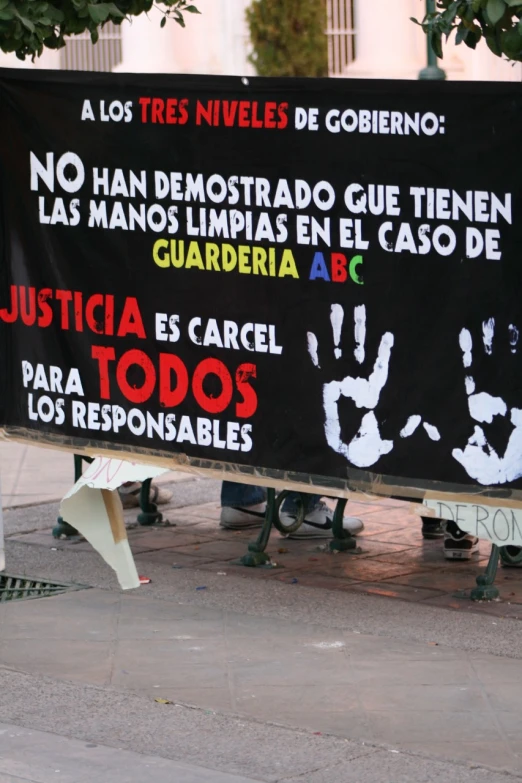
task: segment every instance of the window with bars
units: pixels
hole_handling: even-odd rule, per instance
[[[112,71],[114,67],[120,63],[122,59],[121,27],[109,22],[100,30],[98,43],[93,44],[88,33],[72,36],[67,41],[67,45],[60,51],[61,63],[61,68],[67,70],[102,71]]]
[[[327,27],[326,31],[328,48],[329,76],[342,76],[347,66],[355,59],[355,49],[354,0],[327,0]]]

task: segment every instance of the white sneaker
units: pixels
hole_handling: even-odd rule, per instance
[[[444,537],[444,557],[448,560],[471,560],[474,554],[479,551],[479,540],[478,538],[466,533],[459,528],[455,522],[448,521]]]
[[[299,538],[319,538],[330,537],[332,534],[332,523],[334,512],[325,503],[321,502],[307,514],[303,523],[296,531],[285,536],[290,539]],[[349,532],[354,536],[361,532],[364,528],[364,524],[362,520],[358,518],[345,516],[343,519],[343,528]],[[296,518],[296,514],[282,511],[280,514],[280,518],[283,524],[292,524]]]
[[[220,526],[225,529],[238,530],[257,527],[261,527],[265,518],[266,508],[266,502],[246,507],[239,507],[223,506],[221,509],[220,522]]]

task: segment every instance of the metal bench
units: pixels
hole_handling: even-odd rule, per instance
[[[289,492],[285,490],[278,493],[272,488],[267,488],[267,503],[265,520],[257,538],[248,545],[248,551],[240,560],[241,564],[247,567],[258,567],[270,563],[270,556],[265,552],[273,527],[283,534],[295,532],[304,521],[306,506],[306,494],[300,494],[296,497],[297,513],[295,521],[290,525],[285,525],[280,518],[280,509]],[[499,547],[493,543],[488,564],[484,572],[476,577],[476,586],[469,592],[472,601],[493,600],[499,597],[499,590],[494,584],[500,560],[509,566],[516,566],[522,563],[522,550],[515,547]],[[343,518],[347,500],[341,497],[337,502],[332,522],[332,530],[333,536],[329,544],[330,551],[349,552],[357,549],[357,541],[343,526]],[[159,512],[156,504],[150,501],[151,478],[142,483],[139,502],[140,510],[136,520],[142,526],[149,526],[160,523],[164,516]],[[57,523],[52,532],[54,538],[73,537],[80,534],[62,518],[58,517]],[[74,455],[74,477],[75,483],[83,474],[83,461],[91,463],[94,459],[80,455]]]
[[[248,567],[256,567],[267,565],[270,561],[270,557],[265,551],[268,544],[271,532],[273,527],[283,534],[295,532],[304,521],[306,502],[305,496],[299,495],[296,520],[290,525],[283,525],[279,513],[282,504],[289,492],[284,491],[276,495],[275,489],[267,489],[267,506],[266,517],[257,539],[249,544],[247,553],[240,560],[241,564]],[[515,547],[501,547],[493,543],[486,571],[476,576],[476,586],[470,591],[469,598],[474,601],[493,600],[499,597],[499,590],[494,584],[500,559],[511,567],[522,563],[522,550]],[[332,530],[333,536],[329,545],[330,551],[348,552],[356,550],[357,546],[356,540],[343,526],[343,518],[347,500],[340,498],[337,502],[332,522]]]

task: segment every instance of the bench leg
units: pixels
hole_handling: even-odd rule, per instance
[[[57,523],[52,532],[53,538],[73,537],[79,535],[78,531],[69,524],[60,516],[57,519]],[[74,455],[74,482],[76,483],[82,475],[83,469],[82,462],[84,459],[89,463],[93,462],[93,458],[83,457],[79,455]]]
[[[53,529],[52,532],[53,537],[58,539],[66,537],[68,538],[78,536],[79,532],[68,523],[60,516],[57,519],[57,523]]]
[[[280,498],[276,498],[276,494],[274,489],[268,488],[265,518],[263,525],[256,541],[252,542],[248,545],[248,552],[239,560],[239,564],[249,567],[255,567],[265,565],[270,563],[270,557],[265,551],[269,541],[270,535],[275,519],[279,512],[279,507],[281,502]]]
[[[357,543],[355,539],[348,530],[344,529],[343,524],[344,511],[347,503],[347,499],[341,497],[337,502],[332,522],[332,529],[333,537],[329,545],[330,551],[345,552],[353,550],[357,548]]]
[[[138,515],[137,520],[141,526],[151,526],[160,523],[163,519],[163,515],[159,512],[156,504],[150,501],[150,495],[151,479],[148,479],[142,482],[140,493],[140,505],[141,511]]]
[[[516,546],[512,546],[508,545],[500,548],[500,559],[504,565],[504,567],[522,567],[522,548]]]
[[[473,601],[493,600],[499,597],[499,590],[494,584],[498,566],[499,558],[499,547],[493,543],[487,567],[484,573],[478,575],[476,579],[477,585],[471,592],[470,597]]]

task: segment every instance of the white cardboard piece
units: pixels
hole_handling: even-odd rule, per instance
[[[144,481],[166,472],[167,469],[149,465],[144,465],[106,457],[96,457],[81,477],[62,500],[60,512],[64,519],[80,533],[115,571],[120,585],[124,589],[137,588],[140,584],[138,574],[125,529],[121,500],[117,491],[118,487],[127,482]]]
[[[503,505],[489,505],[481,504],[479,497],[476,503],[460,502],[451,500],[423,499],[423,506],[433,510],[437,518],[456,522],[459,528],[472,535],[500,546],[512,545],[522,547],[522,509]]]

